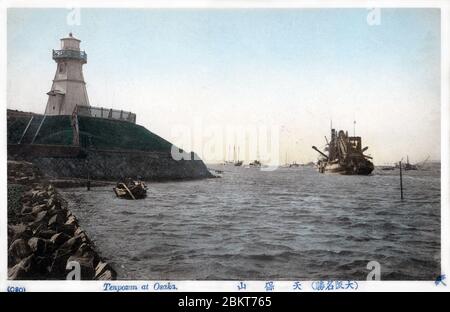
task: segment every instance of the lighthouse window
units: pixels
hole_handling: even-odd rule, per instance
[[[61,63],[59,67],[59,72],[62,73],[65,71],[65,64]]]

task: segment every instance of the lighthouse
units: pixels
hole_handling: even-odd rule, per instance
[[[71,32],[68,37],[61,39],[61,50],[53,50],[52,56],[57,65],[56,72],[51,89],[48,93],[48,100],[45,112],[45,115],[71,115],[77,106],[90,106],[82,70],[83,65],[87,63],[87,54],[80,50],[80,40],[75,38]]]

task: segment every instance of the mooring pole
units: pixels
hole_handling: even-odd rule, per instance
[[[89,162],[87,159],[87,186],[86,184],[87,188],[87,191],[90,191],[90,171],[89,166]]]
[[[400,185],[401,197],[402,202],[404,198],[403,195],[403,188],[402,173],[402,161],[399,162],[400,176]]]

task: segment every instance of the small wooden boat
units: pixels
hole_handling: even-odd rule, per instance
[[[147,188],[145,184],[144,183],[140,181],[135,181],[130,179],[125,182],[118,182],[116,186],[113,189],[117,197],[127,199],[141,199],[146,197]]]

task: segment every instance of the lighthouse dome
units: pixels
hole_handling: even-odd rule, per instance
[[[61,49],[66,50],[75,50],[79,51],[80,49],[80,40],[74,37],[73,37],[72,33],[69,33],[69,36],[61,39]]]

